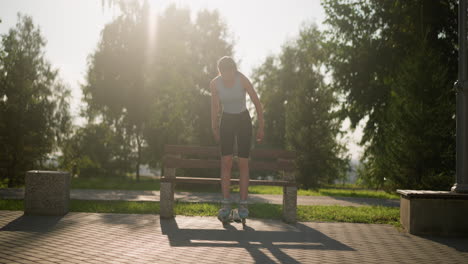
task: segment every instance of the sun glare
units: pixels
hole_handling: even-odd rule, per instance
[[[156,42],[157,28],[157,16],[158,18],[156,7],[155,9],[154,4],[151,3],[149,6],[148,15],[147,42],[147,46],[146,50],[147,52],[146,61],[146,65],[151,65],[152,63],[152,59],[154,56]]]

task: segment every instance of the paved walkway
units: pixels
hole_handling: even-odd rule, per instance
[[[274,220],[249,219],[245,231],[239,223],[224,228],[215,217],[195,217],[179,216],[171,220],[160,220],[159,215],[78,213],[72,212],[62,217],[40,216],[25,216],[22,211],[0,211],[0,263],[190,263],[360,263],[468,263],[468,238],[442,238],[420,237],[398,232],[395,228],[389,225],[338,223],[300,222],[293,226]]]
[[[83,189],[71,189],[70,193],[71,199],[86,200],[115,200],[138,201],[160,201],[160,191],[140,191],[118,190],[105,190]],[[329,205],[358,206],[379,205],[386,206],[399,207],[400,200],[369,198],[339,197],[320,196],[298,196],[298,205]],[[175,199],[188,202],[219,202],[221,198],[221,193],[202,193],[180,192],[175,192]],[[282,195],[269,195],[249,194],[250,203],[265,203],[282,204]],[[6,188],[0,190],[0,199],[23,199],[24,195],[24,189],[20,188]],[[238,193],[231,196],[235,199],[239,199]]]

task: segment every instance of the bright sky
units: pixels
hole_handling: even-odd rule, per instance
[[[71,111],[75,118],[75,124],[81,125],[83,121],[78,118],[78,110],[82,107],[80,83],[84,83],[84,79],[87,66],[87,56],[94,51],[100,36],[100,32],[106,23],[110,22],[117,13],[116,9],[103,8],[101,0],[76,0],[72,1],[54,0],[15,0],[7,1],[3,0],[0,4],[0,17],[3,21],[0,25],[0,34],[7,33],[8,29],[14,26],[17,21],[17,12],[31,15],[35,24],[39,26],[43,36],[47,39],[46,52],[46,57],[54,67],[59,69],[60,76],[71,89],[72,93]],[[210,0],[149,0],[157,13],[170,4],[175,2],[178,6],[190,8],[194,13],[201,9],[218,9],[227,25],[235,41],[235,58],[241,61],[239,67],[241,71],[249,75],[254,67],[260,65],[268,54],[278,54],[286,40],[296,37],[303,22],[315,22],[321,29],[325,15],[319,0],[258,0],[252,1],[242,0],[232,1]],[[345,138],[353,158],[358,158],[360,154],[360,147],[356,145],[356,141],[361,137],[361,133],[358,129],[355,133],[351,133]]]

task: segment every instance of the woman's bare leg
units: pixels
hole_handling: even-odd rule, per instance
[[[240,181],[239,185],[240,191],[240,200],[246,200],[248,195],[249,177],[249,159],[240,157],[238,159],[239,165]]]
[[[221,157],[221,182],[223,197],[226,199],[230,199],[230,186],[231,172],[233,159],[233,155],[226,155]]]

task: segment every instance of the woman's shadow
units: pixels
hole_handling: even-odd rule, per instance
[[[224,229],[212,229],[178,228],[177,217],[170,219],[160,219],[161,230],[163,235],[167,235],[170,245],[176,247],[236,247],[245,248],[256,262],[262,263],[275,261],[265,254],[259,249],[266,249],[275,257],[282,262],[291,263],[300,263],[280,249],[330,250],[353,251],[355,250],[346,245],[325,235],[322,233],[301,223],[293,225],[289,225],[281,223],[281,231],[256,231],[252,225],[246,225],[243,229],[239,223],[239,230],[236,224],[227,224]],[[273,227],[269,229],[279,229]]]

